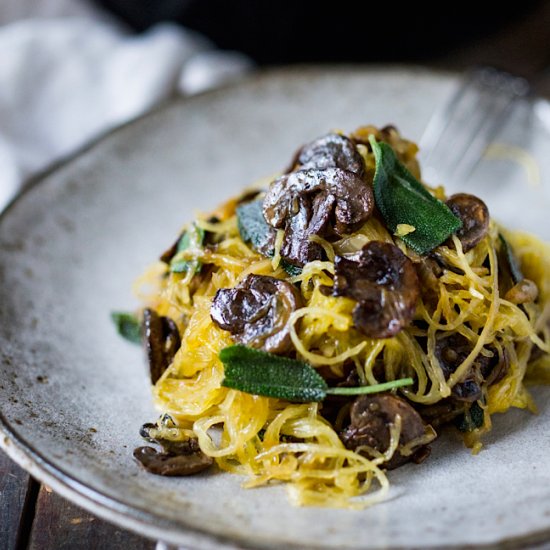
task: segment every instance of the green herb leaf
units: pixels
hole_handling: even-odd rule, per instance
[[[458,417],[455,423],[458,429],[462,432],[470,432],[483,426],[484,420],[484,411],[482,407],[475,401],[471,406],[469,410],[465,412],[462,416]]]
[[[266,222],[263,215],[262,200],[258,200],[240,205],[237,209],[237,216],[239,233],[243,241],[250,242],[254,249],[268,257],[273,257],[274,253],[275,230]],[[302,268],[293,265],[287,262],[283,259],[280,266],[291,276],[297,276],[302,272]]]
[[[314,368],[306,363],[239,345],[235,345],[222,349],[219,356],[224,365],[225,377],[221,385],[248,393],[284,399],[297,402],[310,402],[323,400],[326,394],[327,384]]]
[[[313,367],[304,362],[254,349],[241,345],[235,345],[222,349],[219,356],[224,365],[225,377],[221,385],[248,393],[284,399],[297,402],[309,402],[322,401],[327,394],[340,395],[357,395],[375,393],[413,384],[413,378],[407,378],[370,386],[363,386],[347,388],[329,388],[324,380]]]
[[[513,283],[516,284],[524,280],[524,276],[522,272],[517,258],[510,244],[500,232],[499,234],[499,238],[501,245],[501,250],[504,255],[505,260],[509,270]]]
[[[256,200],[238,206],[236,210],[237,214],[238,226],[239,232],[243,241],[250,242],[254,249],[259,251],[266,256],[273,256],[274,252],[273,246],[275,235],[275,231],[265,220],[263,215],[262,200]]]
[[[176,253],[170,263],[170,270],[175,273],[182,273],[187,272],[189,268],[194,268],[195,273],[199,271],[202,264],[198,261],[189,261],[178,258],[179,253],[194,248],[201,248],[204,241],[205,232],[202,228],[198,227],[193,223],[190,229],[184,232],[177,243]]]
[[[433,196],[429,192],[407,169],[403,164],[399,162],[393,149],[387,144],[383,142],[377,142],[373,135],[369,139],[373,149],[376,164],[374,180],[374,192],[376,204],[391,232],[396,232],[398,224],[405,224],[413,226],[415,230],[401,237],[404,242],[419,254],[424,254],[430,251],[442,243],[462,226],[461,220],[453,214],[445,204]]]
[[[111,312],[111,318],[119,334],[124,338],[134,343],[141,343],[141,323],[137,316],[131,313],[123,312]]]
[[[302,272],[302,268],[289,263],[285,260],[281,260],[281,266],[289,276],[294,277],[300,275]]]

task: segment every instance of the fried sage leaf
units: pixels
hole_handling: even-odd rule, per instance
[[[253,248],[262,254],[268,257],[273,257],[275,240],[276,230],[266,222],[263,213],[262,200],[254,200],[254,201],[242,204],[237,207],[237,219],[239,232],[241,237],[244,242],[249,242]],[[291,277],[299,275],[302,269],[287,262],[283,259],[281,262],[281,266]]]
[[[197,261],[191,261],[182,259],[180,253],[190,249],[194,249],[201,248],[204,240],[205,234],[204,230],[193,223],[190,228],[182,234],[176,245],[176,252],[170,263],[170,271],[177,273],[185,273],[191,268],[198,272],[201,267],[201,263]]]
[[[256,395],[278,398],[296,402],[313,402],[322,401],[328,394],[335,395],[356,395],[381,392],[413,383],[412,377],[369,386],[329,388],[324,380],[314,368],[307,363],[238,345],[234,345],[221,350],[219,356],[224,365],[225,375],[222,385],[227,387]]]
[[[242,204],[237,207],[237,219],[239,232],[241,237],[244,242],[249,242],[255,250],[266,256],[273,256],[276,231],[266,221],[263,215],[263,211],[262,200],[254,200],[254,201]]]
[[[133,343],[139,344],[142,338],[141,323],[137,316],[133,313],[121,312],[111,312],[111,318],[116,327],[117,330],[120,335],[127,340]]]
[[[462,432],[471,432],[482,427],[484,422],[484,409],[476,402],[474,402],[469,409],[463,415],[456,419],[455,424],[458,429]]]
[[[248,393],[285,399],[290,401],[305,402],[320,401],[324,399],[328,387],[324,379],[319,375],[315,369],[306,363],[292,359],[253,349],[240,345],[234,345],[221,350],[219,357],[224,364],[225,376],[221,385]]]
[[[399,224],[406,224],[412,226],[415,230],[401,237],[404,242],[419,254],[425,254],[444,242],[449,236],[459,230],[462,226],[461,220],[453,214],[449,207],[433,196],[429,192],[407,169],[403,164],[399,162],[393,149],[387,144],[383,142],[377,142],[372,135],[370,141],[375,157],[374,195],[376,204],[391,232],[395,232]]]

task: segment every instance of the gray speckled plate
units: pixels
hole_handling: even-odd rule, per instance
[[[164,479],[146,474],[132,461],[131,450],[140,443],[138,426],[154,417],[142,353],[116,335],[108,317],[111,309],[132,309],[136,304],[129,289],[134,278],[171,242],[182,223],[197,209],[208,209],[262,176],[272,174],[286,164],[298,145],[333,128],[349,130],[363,123],[396,123],[405,135],[417,140],[433,109],[451,91],[453,76],[408,69],[300,69],[263,74],[233,87],[187,100],[176,101],[111,135],[39,182],[14,203],[0,219],[0,445],[20,464],[56,490],[99,515],[143,534],[194,548],[387,548],[514,544],[545,540],[550,534],[550,390],[542,388],[534,392],[541,411],[537,417],[518,410],[497,418],[482,453],[473,458],[452,432],[435,443],[431,459],[421,466],[409,465],[390,474],[392,487],[389,501],[362,512],[290,507],[282,487],[242,490],[239,478],[225,474],[203,475],[186,479]],[[550,240],[548,187],[528,185],[522,168],[507,160],[484,161],[468,185],[489,202],[493,213],[512,226],[532,229]],[[527,148],[538,160],[543,179],[550,177],[550,139],[543,123],[533,112],[521,108],[505,130],[501,140]]]

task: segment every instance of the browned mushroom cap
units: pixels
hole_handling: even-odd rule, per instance
[[[329,228],[340,235],[353,231],[367,220],[371,213],[374,205],[373,191],[356,173],[338,168],[327,168],[323,170],[312,169],[302,170],[285,175],[272,182],[264,199],[263,206],[264,219],[274,228],[285,228],[285,240],[280,254],[287,260],[298,265],[302,265],[319,255],[319,245],[309,242],[309,235],[325,235]]]
[[[420,292],[420,286],[416,271],[412,262],[399,248],[392,244],[379,241],[371,241],[352,257],[335,257],[335,277],[332,295],[349,297],[359,302],[352,312],[356,328],[371,338],[387,338],[395,335],[413,319]]]
[[[459,193],[452,196],[447,200],[446,204],[457,217],[461,220],[463,225],[456,233],[460,241],[465,252],[471,249],[479,243],[487,233],[490,219],[488,208],[482,200],[473,195],[463,193]]]
[[[285,281],[272,277],[260,275],[248,275],[246,279],[234,288],[218,290],[214,298],[210,312],[212,320],[221,328],[230,332],[236,342],[273,353],[286,353],[291,347],[291,343],[288,322],[289,316],[302,305],[301,295],[294,285]]]
[[[176,454],[160,452],[151,447],[139,447],[134,450],[133,455],[144,468],[149,472],[157,475],[168,476],[185,476],[198,473],[210,467],[214,463],[213,459],[202,452],[195,440],[188,440],[194,442],[194,444],[189,444],[189,454]]]
[[[339,435],[346,447],[369,457],[368,449],[361,449],[361,447],[368,447],[382,453],[388,449],[391,438],[390,427],[395,424],[397,415],[401,416],[401,429],[398,447],[389,461],[384,464],[389,469],[395,468],[412,459],[416,453],[426,444],[421,440],[427,433],[427,427],[421,417],[409,403],[399,397],[386,393],[372,395],[364,395],[356,398],[351,408],[351,424]],[[409,448],[410,454],[403,455],[400,451],[406,444]],[[419,439],[419,444],[415,446],[414,441]]]
[[[463,380],[455,385],[452,389],[452,397],[458,401],[471,402],[476,401],[482,397],[481,386],[485,383],[489,385],[501,379],[508,367],[507,356],[501,361],[496,350],[492,347],[493,357],[488,357],[480,353],[475,359],[469,371]],[[435,346],[435,353],[445,378],[448,379],[464,361],[472,350],[472,346],[468,339],[457,332],[438,339]]]
[[[335,133],[331,133],[305,145],[298,153],[295,164],[299,164],[302,169],[314,169],[323,170],[327,168],[339,168],[356,174],[362,176],[364,169],[364,162],[362,157],[358,152],[354,143],[348,137]]]
[[[172,361],[181,344],[181,341],[178,329],[173,320],[167,317],[160,316],[153,310],[148,308],[143,311],[143,328],[145,347],[149,365],[152,384],[155,384]]]

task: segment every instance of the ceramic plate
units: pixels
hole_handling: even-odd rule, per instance
[[[498,417],[480,455],[473,457],[451,432],[434,444],[431,458],[421,466],[408,465],[390,474],[390,499],[364,512],[290,507],[283,487],[241,490],[241,478],[222,473],[179,479],[155,477],[142,471],[132,458],[132,449],[140,444],[139,425],[155,418],[141,349],[119,339],[110,322],[109,311],[135,308],[131,285],[136,276],[170,244],[183,222],[197,209],[206,211],[246,186],[285,167],[298,145],[335,128],[349,131],[364,123],[395,123],[404,135],[418,141],[432,111],[451,91],[456,77],[416,69],[301,69],[260,74],[236,86],[186,100],[178,100],[112,134],[49,175],[13,203],[0,219],[0,404],[2,431],[0,443],[10,456],[39,479],[96,514],[148,536],[199,549],[244,547],[248,548],[331,549],[427,547],[512,544],[543,540],[550,535],[550,391],[545,387],[534,392],[541,411],[538,416],[517,410]],[[512,226],[531,230],[550,240],[549,188],[541,184],[533,170],[550,183],[550,140],[543,119],[549,105],[539,101],[538,112],[520,108],[498,139],[530,153],[537,163],[523,166],[507,157],[484,161],[466,186],[486,199],[494,215]]]

